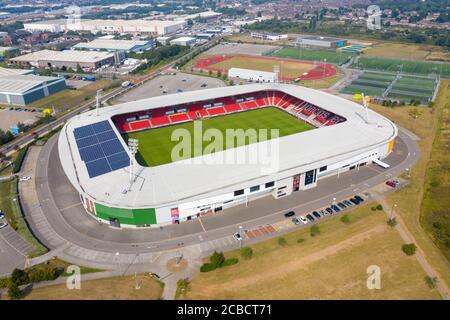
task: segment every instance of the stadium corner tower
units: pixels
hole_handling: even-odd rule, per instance
[[[68,121],[63,128],[58,141],[59,155],[64,172],[79,194],[85,209],[94,218],[116,227],[145,227],[178,223],[204,215],[227,214],[221,210],[264,196],[279,198],[317,186],[317,180],[354,169],[372,162],[379,163],[391,153],[397,133],[397,128],[390,120],[353,102],[319,91],[295,85],[266,83],[224,87],[167,95],[101,108],[98,115],[94,110],[76,116]],[[190,159],[150,166],[144,166],[137,163],[131,172],[129,148],[126,141],[129,134],[154,130],[162,128],[215,117],[225,117],[238,113],[252,117],[255,111],[263,108],[275,108],[298,121],[306,123],[312,129],[278,138],[279,157],[278,171],[268,174],[257,164],[192,164]],[[230,152],[247,152],[250,144],[199,157],[223,157]],[[151,153],[161,152],[159,148],[152,149],[152,140],[138,141],[141,148],[145,142]]]

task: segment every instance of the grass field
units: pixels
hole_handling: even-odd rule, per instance
[[[402,71],[407,73],[424,74],[428,74],[432,73],[439,74],[443,77],[450,77],[450,63],[443,63],[420,61],[405,60],[395,59],[387,59],[371,57],[360,57],[358,61],[352,65],[353,67],[361,69],[371,69],[395,72],[402,70]]]
[[[258,59],[254,57],[244,58],[239,57],[235,58],[233,57],[218,63],[211,64],[211,68],[218,69],[228,70],[231,68],[240,68],[257,70],[269,72],[273,72],[274,68],[276,65],[280,67],[280,77],[295,78],[300,77],[303,73],[308,72],[316,67],[316,66],[312,64],[300,63],[289,61],[276,61],[272,59],[268,60],[264,60]]]
[[[217,117],[202,121],[203,132],[208,129],[216,128],[225,136],[226,129],[241,129],[245,130],[250,129],[269,129],[279,129],[279,135],[280,137],[312,129],[314,128],[306,123],[297,119],[283,111],[275,108],[266,108],[262,109],[249,111]],[[193,140],[194,121],[182,124],[133,133],[124,136],[125,139],[134,138],[139,140],[139,152],[137,156],[138,161],[141,165],[148,166],[155,166],[172,162],[171,153],[175,145],[180,143],[177,141],[171,141],[172,132],[177,129],[187,129],[190,133]],[[203,147],[204,153],[208,153],[205,149],[211,142],[203,142]],[[240,146],[236,139],[232,147],[236,147]],[[224,138],[223,148],[226,149],[225,140]],[[246,138],[245,145],[250,142]],[[194,143],[191,143],[192,147],[192,155]],[[190,158],[189,155],[184,158]]]
[[[319,61],[323,62],[326,58],[326,62],[340,64],[347,62],[355,54],[351,53],[340,52],[325,50],[319,50],[299,48],[289,47],[285,47],[270,54],[270,56],[281,58],[297,59],[302,60]]]
[[[137,279],[141,286],[139,290],[135,290],[135,280],[134,276],[127,276],[101,279],[97,280],[81,281],[81,290],[68,290],[66,284],[50,286],[32,289],[32,291],[25,296],[26,300],[111,300],[157,300],[161,297],[162,291],[162,285],[153,279],[143,275],[138,275]]]
[[[448,259],[438,247],[434,241],[435,237],[429,233],[433,231],[430,225],[440,217],[434,214],[434,209],[439,207],[448,200],[440,196],[425,192],[432,189],[432,182],[436,180],[436,173],[439,177],[437,188],[444,187],[449,180],[449,172],[446,168],[446,162],[442,162],[438,157],[446,157],[446,154],[439,155],[440,149],[445,140],[433,142],[439,127],[439,120],[444,109],[448,107],[448,98],[450,81],[444,79],[441,84],[434,108],[421,109],[421,114],[415,121],[409,114],[413,107],[390,108],[374,105],[370,107],[375,111],[382,114],[401,126],[413,132],[421,138],[417,141],[420,148],[420,159],[411,169],[410,173],[402,176],[410,181],[409,185],[388,196],[386,200],[390,206],[397,204],[396,213],[408,229],[414,236],[427,261],[432,265],[440,277],[440,281],[450,287],[450,264]],[[433,162],[429,162],[434,149]]]
[[[223,299],[227,300],[238,299],[439,299],[440,297],[436,290],[428,288],[425,282],[425,274],[415,257],[408,257],[401,251],[402,241],[397,231],[386,225],[387,215],[381,211],[370,211],[370,205],[353,210],[349,213],[350,223],[346,224],[335,218],[319,224],[320,232],[319,236],[311,237],[308,228],[283,235],[287,242],[286,246],[279,246],[277,238],[257,243],[251,246],[253,250],[253,257],[249,260],[242,259],[238,251],[227,252],[225,257],[239,257],[240,261],[236,265],[206,273],[201,273],[193,279],[187,293],[181,298],[192,299]],[[369,290],[366,285],[368,275],[366,271],[370,265],[379,266],[381,271],[381,290]],[[300,243],[296,242],[300,239],[304,240]]]
[[[374,45],[364,52],[364,55],[372,57],[377,57],[399,59],[424,60],[434,51],[438,50],[442,52],[442,48],[440,47],[427,46],[410,44],[409,44],[383,42]]]

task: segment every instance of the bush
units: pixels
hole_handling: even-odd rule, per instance
[[[0,288],[8,288],[11,282],[10,283],[10,278],[6,277],[4,278],[0,278]]]
[[[252,248],[248,247],[243,247],[242,249],[241,247],[240,253],[241,255],[244,259],[248,260],[252,258],[253,252]]]
[[[222,267],[224,267],[234,265],[238,263],[239,262],[238,258],[228,258],[230,259],[226,259],[222,265]]]
[[[344,223],[345,224],[346,224],[350,223],[350,219],[348,215],[349,214],[347,214],[343,215],[340,219],[340,221]]]
[[[286,246],[287,244],[287,240],[283,237],[279,237],[278,240],[278,244],[281,246]]]
[[[433,277],[427,276],[426,275],[425,280],[427,284],[430,289],[434,289],[436,287],[437,281],[438,281],[436,277]]]
[[[8,288],[8,295],[9,299],[14,300],[20,299],[22,295],[21,291],[16,283],[12,282]]]
[[[200,268],[200,272],[207,272],[215,270],[216,268],[213,264],[209,263],[207,263],[203,264]]]
[[[387,222],[387,224],[391,227],[395,227],[397,224],[396,218],[394,217],[395,218],[390,218]]]
[[[18,286],[28,283],[28,277],[27,273],[23,270],[19,269],[15,268],[17,269],[14,269],[11,275],[11,283],[12,283]]]
[[[214,251],[210,258],[210,265],[211,263],[214,267],[215,268],[220,268],[224,262],[225,260],[225,258],[222,252],[220,252]]]
[[[376,210],[381,211],[383,210],[383,206],[380,204],[379,203],[376,207]]]
[[[413,243],[409,243],[411,244],[404,244],[402,247],[403,252],[407,255],[410,256],[414,255],[416,251],[417,248],[415,244]]]
[[[298,244],[302,243],[306,240],[302,238],[301,238],[300,237],[297,241]]]
[[[317,225],[313,225],[310,229],[310,233],[311,237],[313,237],[320,234],[320,230],[318,226]]]
[[[19,172],[23,163],[25,157],[29,147],[28,145],[22,149],[19,153],[13,164],[12,172],[14,173],[14,174]]]

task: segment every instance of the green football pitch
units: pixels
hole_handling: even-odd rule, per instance
[[[197,127],[201,123],[203,135],[207,129],[215,129],[219,130],[223,138],[222,149],[231,148],[250,143],[248,138],[242,140],[234,139],[234,144],[226,143],[226,129],[244,129],[242,130],[255,129],[258,133],[260,129],[268,129],[267,139],[271,139],[270,129],[279,129],[279,137],[285,136],[313,129],[314,127],[276,108],[264,108],[211,118],[206,120],[197,121]],[[184,159],[191,158],[194,153],[194,140],[199,138],[194,136],[194,122],[185,123],[133,133],[123,135],[126,142],[130,138],[139,139],[139,151],[136,157],[137,161],[143,166],[156,166],[172,162],[172,150],[181,143],[181,140],[172,141],[171,137],[173,132],[178,129],[187,129],[183,132],[189,132],[191,150],[190,154],[183,155]],[[203,155],[212,152],[208,146],[213,142],[202,139],[202,145]]]

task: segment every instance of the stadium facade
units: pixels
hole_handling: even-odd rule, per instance
[[[385,158],[391,153],[397,132],[396,126],[386,118],[353,102],[319,91],[294,85],[271,83],[263,83],[210,89],[167,95],[101,108],[98,115],[95,110],[74,117],[66,123],[59,137],[58,147],[60,160],[65,173],[79,194],[86,211],[98,220],[119,227],[144,227],[178,223],[205,215],[218,214],[224,209],[264,196],[279,198],[317,186],[317,181],[325,177],[336,175]],[[130,156],[127,145],[122,136],[132,132],[154,129],[180,123],[268,107],[276,107],[316,128],[276,139],[278,159],[277,170],[267,173],[262,163],[223,164],[219,161],[225,157],[251,153],[252,148],[262,142],[197,157],[198,163],[188,159],[151,167],[144,167],[136,164],[134,172],[130,170]]]

